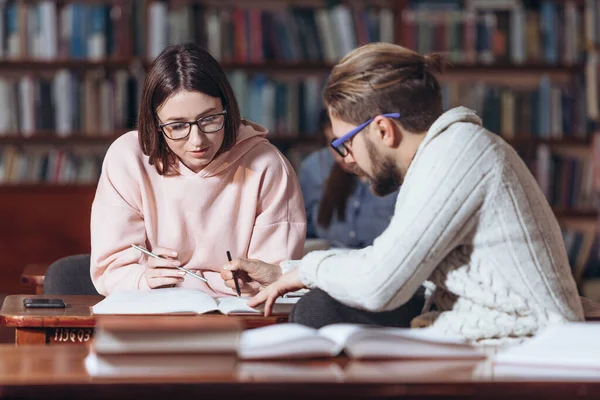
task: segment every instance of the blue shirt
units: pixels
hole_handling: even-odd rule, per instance
[[[305,203],[307,222],[307,237],[328,239],[333,247],[340,247],[361,248],[372,244],[375,238],[379,236],[389,224],[394,211],[398,191],[382,198],[371,193],[368,182],[363,182],[356,176],[356,187],[346,203],[345,221],[337,220],[337,212],[334,212],[329,228],[320,227],[317,222],[320,201],[331,169],[335,161],[334,156],[328,148],[324,148],[309,155],[301,164],[299,174],[299,179]]]

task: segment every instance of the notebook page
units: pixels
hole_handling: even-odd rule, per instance
[[[243,359],[320,357],[336,355],[335,344],[326,338],[318,335],[316,330],[299,324],[289,323],[284,324],[279,324],[243,331],[240,339],[239,350],[239,356]]]
[[[262,314],[264,311],[264,305],[260,305],[255,308],[249,307],[246,302],[252,298],[250,297],[222,297],[217,299],[219,311],[224,314]],[[276,299],[272,312],[272,314],[289,314],[294,305],[298,302],[299,298],[283,298],[281,297]]]
[[[332,324],[319,329],[318,333],[322,336],[327,338],[332,341],[336,345],[336,349],[338,353],[343,350],[349,337],[360,330],[363,329],[361,325],[353,324]]]
[[[498,364],[528,365],[550,367],[596,368],[600,370],[600,347],[597,342],[600,337],[600,322],[577,322],[565,324],[550,326],[523,344],[514,346],[500,352],[494,357],[494,362]]]
[[[130,315],[137,314],[155,314],[178,313],[195,313],[202,314],[217,310],[217,303],[207,294],[202,291],[175,287],[176,288],[167,288],[155,289],[147,291],[124,291],[114,292],[92,307],[92,314],[99,314]]]
[[[485,354],[480,349],[470,345],[460,338],[449,337],[442,334],[434,328],[423,328],[419,329],[374,327],[346,324],[337,324],[322,328],[320,334],[331,338],[339,344],[344,344],[346,351],[351,357],[362,358],[462,358],[484,358]]]

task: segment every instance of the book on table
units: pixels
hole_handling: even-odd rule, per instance
[[[153,315],[127,316],[101,315],[96,318],[95,334],[84,364],[91,376],[153,376],[185,373],[226,372],[235,366],[240,336],[244,327],[241,320],[229,318],[214,318],[198,315]]]
[[[597,342],[600,335],[600,322],[591,322],[574,322],[549,326],[530,339],[521,344],[510,347],[499,352],[494,357],[495,370],[506,372],[529,369],[533,372],[535,368],[538,374],[543,375],[544,371],[551,375],[563,375],[567,372],[578,374],[584,371],[575,372],[576,370],[591,369],[596,371],[596,376],[600,370],[600,347]]]
[[[351,358],[401,359],[484,359],[487,355],[478,347],[468,343],[463,339],[446,336],[432,327],[418,329],[377,327],[353,324],[332,324],[319,329],[315,329],[294,323],[288,323],[259,328],[242,332],[239,347],[239,358],[248,360],[259,359],[333,357],[343,352]]]
[[[216,312],[227,315],[258,315],[264,312],[263,305],[253,309],[247,305],[248,297],[228,297],[214,298],[199,290],[183,288],[164,288],[145,291],[121,291],[113,293],[92,307],[92,315],[138,315],[184,313],[203,314]],[[272,315],[288,315],[300,297],[279,297],[274,305]]]

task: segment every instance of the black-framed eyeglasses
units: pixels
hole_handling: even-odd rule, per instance
[[[221,112],[202,117],[195,121],[180,121],[161,124],[158,126],[167,139],[174,140],[182,140],[188,137],[191,132],[191,127],[196,124],[201,131],[208,134],[218,132],[224,127],[227,111],[225,110]]]
[[[345,157],[349,154],[350,150],[348,143],[347,145],[348,140],[349,140],[361,131],[373,121],[375,117],[369,119],[352,130],[343,136],[339,138],[335,139],[331,141],[330,145],[341,157]],[[399,118],[401,113],[388,113],[386,114],[381,114],[381,116],[389,118]]]

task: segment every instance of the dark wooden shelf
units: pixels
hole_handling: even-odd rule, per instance
[[[543,144],[551,145],[554,146],[558,145],[569,146],[589,146],[591,142],[590,138],[569,137],[557,138],[543,138],[535,136],[529,135],[522,135],[521,137],[511,138],[504,138],[507,142],[513,146],[537,146]]]
[[[575,218],[590,219],[594,219],[598,217],[598,212],[592,209],[590,210],[579,210],[573,209],[557,208],[553,208],[554,213],[557,218]]]
[[[4,59],[0,61],[0,70],[32,71],[62,69],[85,70],[104,68],[111,69],[128,68],[135,65],[141,65],[147,68],[150,64],[150,61],[135,57],[129,58],[108,58],[101,60],[71,59],[56,59],[52,60],[34,59],[14,59],[10,60]],[[220,61],[221,66],[226,70],[241,69],[252,72],[328,72],[335,64],[316,61],[300,61],[268,60],[261,63],[232,61]],[[570,73],[579,72],[583,69],[583,64],[567,65],[557,65],[541,63],[532,63],[516,64],[500,62],[500,63],[483,64],[477,63],[472,64],[456,63],[449,66],[448,71],[488,72],[514,71],[539,73],[556,72],[565,72]]]
[[[528,63],[518,64],[502,62],[495,62],[497,63],[485,64],[478,63],[472,64],[466,64],[462,63],[458,64],[451,64],[447,71],[455,71],[492,72],[513,71],[535,73],[544,73],[557,72],[574,73],[582,71],[584,65],[581,63],[571,65],[540,63]]]
[[[133,58],[117,59],[109,58],[97,61],[82,59],[55,59],[50,61],[44,60],[29,59],[19,60],[8,60],[4,59],[0,61],[0,70],[19,71],[31,71],[54,70],[60,69],[81,70],[89,70],[101,68],[113,69],[128,68],[140,60]]]
[[[32,136],[26,137],[20,134],[9,134],[5,136],[0,135],[0,145],[41,145],[45,144],[54,145],[85,145],[102,144],[107,145],[111,143],[125,132],[126,131],[108,135],[96,133],[73,132],[69,136],[61,137],[52,132],[42,132],[33,134]]]
[[[74,193],[88,192],[96,189],[97,183],[59,183],[41,182],[39,183],[0,183],[0,194],[17,193],[30,193],[34,194],[43,192],[48,194],[55,193],[73,192]]]

